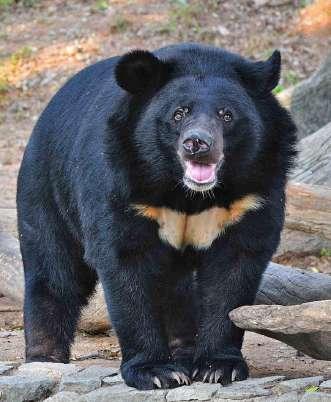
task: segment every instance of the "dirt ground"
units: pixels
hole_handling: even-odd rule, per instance
[[[26,0],[14,2],[6,8],[0,0],[0,207],[14,208],[17,171],[28,137],[40,113],[56,90],[74,73],[92,62],[128,51],[133,48],[155,48],[179,41],[197,41],[224,47],[256,59],[267,58],[276,47],[282,51],[283,71],[279,91],[307,77],[314,71],[331,47],[331,36],[307,37],[298,28],[304,7],[310,1],[258,0],[218,0],[196,1],[174,0],[169,1],[127,0],[100,1],[78,0],[69,1],[55,0]],[[284,374],[290,377],[315,375],[321,373],[331,378],[331,363],[298,356],[295,350],[277,341],[248,332],[245,339],[244,353],[248,359],[252,375]],[[4,298],[0,298],[0,359],[21,362],[24,354],[24,345],[22,327],[22,314]],[[116,339],[112,333],[108,336],[93,336],[78,334],[73,350],[73,359],[83,365],[107,361],[109,365],[119,365],[119,351]],[[324,272],[330,271],[331,257],[305,256],[301,257],[289,257],[290,264]]]

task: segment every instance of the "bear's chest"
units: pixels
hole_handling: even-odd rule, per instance
[[[232,225],[240,221],[246,212],[258,209],[262,204],[262,199],[255,195],[248,195],[233,202],[228,208],[218,207],[213,207],[196,214],[190,215],[164,207],[155,207],[138,204],[133,206],[138,214],[152,220],[156,221],[159,227],[158,232],[160,239],[168,243],[172,246],[179,250],[183,249],[189,245],[197,249],[206,249],[210,247],[214,240],[220,236],[228,226]]]

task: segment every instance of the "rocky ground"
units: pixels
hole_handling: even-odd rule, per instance
[[[49,402],[96,402],[110,401],[115,402],[154,402],[209,401],[230,401],[234,400],[249,401],[326,401],[331,401],[331,381],[326,381],[323,376],[318,376],[287,380],[284,376],[272,376],[261,378],[253,378],[224,387],[220,384],[214,384],[194,383],[189,386],[183,386],[169,390],[138,391],[133,388],[126,386],[116,368],[94,365],[84,368],[76,364],[44,363],[29,363],[18,366],[10,362],[0,364],[0,400],[5,402],[38,401],[45,400]]]

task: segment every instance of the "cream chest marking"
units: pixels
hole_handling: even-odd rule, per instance
[[[221,207],[213,207],[198,214],[188,215],[168,208],[160,207],[155,207],[138,204],[132,205],[138,214],[145,217],[156,221],[159,226],[159,234],[160,238],[177,249],[183,249],[185,246],[190,245],[198,249],[205,249],[209,248],[215,239],[229,226],[239,221],[244,215],[248,211],[256,210],[262,206],[263,200],[259,197],[255,195],[248,195],[233,202],[228,209]]]

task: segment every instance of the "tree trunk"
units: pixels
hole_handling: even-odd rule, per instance
[[[301,139],[315,132],[331,121],[331,92],[331,52],[320,67],[311,77],[280,93],[278,96],[279,101],[287,108],[288,108],[298,127],[298,137]]]
[[[331,188],[331,122],[316,132],[301,140],[298,145],[298,152],[299,150],[298,160],[296,164],[296,168],[291,175],[291,179],[296,182],[321,185],[327,186]]]

